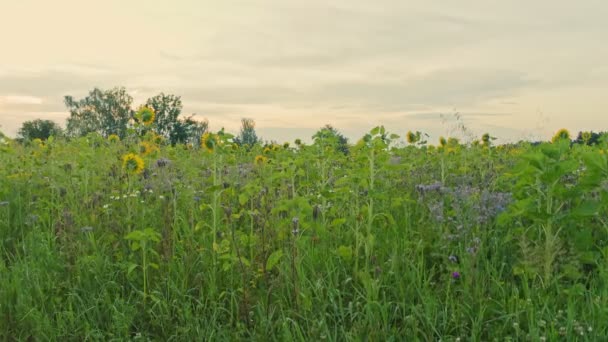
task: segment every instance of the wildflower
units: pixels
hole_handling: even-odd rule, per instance
[[[151,107],[143,106],[136,112],[135,117],[137,121],[147,126],[153,123],[155,119],[155,113],[154,111]]]
[[[261,155],[257,155],[255,158],[255,164],[259,165],[262,164],[268,163],[268,160],[270,160],[266,157]]]
[[[161,158],[156,161],[156,166],[160,168],[167,166],[171,164],[171,161],[169,159],[163,158]]]
[[[458,257],[454,255],[450,255],[448,258],[448,260],[454,263],[458,263]]]
[[[411,131],[408,131],[406,135],[406,139],[409,144],[413,144],[417,142],[418,138],[416,134]]]
[[[553,135],[552,142],[554,142],[554,143],[561,140],[570,140],[570,136],[571,136],[568,130],[566,129],[560,129],[559,132],[558,130],[554,136]]]
[[[445,137],[443,137],[443,136],[439,138],[439,142],[441,147],[445,147],[447,145],[447,141]]]
[[[292,232],[293,235],[298,235],[299,233],[299,219],[298,217],[294,217],[292,220],[293,227]]]
[[[133,153],[126,154],[128,155],[123,156],[123,169],[128,173],[139,174],[143,172],[145,165],[143,159],[137,155]]]
[[[297,138],[299,139],[296,139],[294,143],[295,143],[296,146],[298,146],[302,145],[302,143],[301,139]]]
[[[212,153],[214,150],[219,144],[219,140],[217,136],[217,135],[207,132],[201,137],[201,147],[206,151],[210,153]]]
[[[86,233],[88,233],[93,231],[93,227],[89,226],[86,226],[81,228],[81,232]]]
[[[154,152],[157,150],[157,147],[153,144],[147,141],[144,141],[139,144],[140,149],[140,153],[144,156],[145,156]]]
[[[120,137],[119,136],[115,134],[112,134],[108,136],[108,141],[112,143],[116,143],[120,141]]]
[[[288,149],[290,146],[289,142],[285,142],[283,145],[284,150],[285,149]]]
[[[461,275],[458,271],[454,271],[453,273],[452,271],[452,278],[456,280],[459,279],[460,279]]]

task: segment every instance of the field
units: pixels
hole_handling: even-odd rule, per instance
[[[106,138],[95,134],[71,140],[57,139],[0,145],[0,338],[4,340],[124,340],[193,341],[197,340],[458,341],[601,341],[608,337],[608,141],[588,147],[557,136],[553,142],[494,146],[488,137],[474,144],[462,144],[452,138],[433,146],[413,139],[408,143],[379,126],[346,151],[332,138],[317,137],[311,145],[302,143],[235,146],[229,134],[205,134],[202,144],[170,146],[154,135]]]

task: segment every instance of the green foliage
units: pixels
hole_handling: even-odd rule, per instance
[[[243,118],[241,121],[241,129],[239,135],[235,139],[235,143],[240,146],[245,146],[250,148],[257,144],[259,140],[255,131],[255,123],[253,119]]]
[[[22,140],[27,141],[35,139],[46,140],[52,136],[57,137],[62,135],[62,130],[60,126],[53,121],[49,120],[35,119],[37,120],[28,121],[24,122],[18,133],[18,139]]]
[[[315,133],[312,138],[314,139],[316,145],[321,146],[327,146],[332,148],[337,151],[346,155],[350,153],[349,152],[348,139],[341,134],[337,129],[328,124]]]
[[[147,100],[145,105],[153,109],[156,115],[154,123],[154,132],[175,144],[181,139],[184,141],[188,139],[180,138],[175,138],[174,142],[171,137],[177,137],[185,131],[182,125],[187,124],[179,119],[182,109],[182,102],[180,97],[170,94],[161,93]]]
[[[133,98],[127,93],[125,88],[115,88],[108,90],[102,90],[96,87],[85,97],[79,100],[75,100],[72,96],[65,96],[64,102],[71,116],[67,119],[67,134],[73,137],[84,136],[95,131],[105,137],[113,134],[118,135],[121,139],[126,136],[128,124],[132,117],[133,113],[132,106]]]
[[[608,333],[608,191],[608,158],[604,141],[594,145],[572,144],[565,138],[552,143],[503,145],[481,144],[468,145],[446,138],[439,147],[422,144],[400,145],[400,137],[378,125],[351,147],[339,139],[339,132],[326,127],[316,135],[314,144],[253,146],[249,149],[235,148],[235,138],[224,130],[208,135],[214,143],[204,148],[154,143],[154,135],[127,134],[127,139],[108,139],[95,132],[72,140],[50,139],[44,143],[13,145],[0,151],[0,340],[375,340],[380,341],[403,340],[602,340]],[[140,174],[123,171],[122,157],[140,151],[142,145],[153,146],[154,153],[140,153],[145,169]],[[202,144],[187,132],[174,142]]]

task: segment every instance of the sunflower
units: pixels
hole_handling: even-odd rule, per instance
[[[120,137],[119,136],[115,134],[112,134],[108,136],[108,141],[112,143],[116,143],[120,141]]]
[[[140,143],[140,153],[144,156],[145,156],[154,152],[158,149],[156,145],[147,141],[144,141]]]
[[[201,147],[206,151],[212,153],[217,146],[218,146],[220,141],[219,142],[218,136],[212,133],[206,132],[201,138]]]
[[[568,130],[566,129],[561,129],[553,136],[552,141],[554,143],[561,140],[570,140],[570,134]]]
[[[406,140],[409,144],[413,144],[417,142],[418,141],[418,137],[414,132],[410,131],[408,131],[406,135]]]
[[[259,165],[267,163],[270,160],[266,157],[261,155],[257,155],[255,158],[255,164]]]
[[[124,155],[122,159],[123,161],[123,168],[127,173],[138,174],[142,173],[144,169],[145,165],[143,159],[137,155],[133,153],[129,153],[129,154]]]
[[[153,108],[145,106],[144,106],[139,109],[135,115],[136,118],[138,122],[142,123],[147,126],[153,123],[155,119],[155,112]]]

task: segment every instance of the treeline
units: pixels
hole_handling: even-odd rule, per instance
[[[26,142],[36,139],[45,140],[52,136],[57,137],[74,138],[96,133],[106,138],[112,136],[122,139],[133,133],[138,134],[152,132],[161,137],[168,144],[190,144],[197,145],[208,130],[208,120],[194,120],[194,115],[186,116],[182,115],[182,104],[181,97],[175,95],[162,93],[150,98],[143,104],[135,109],[133,99],[122,86],[108,90],[94,88],[88,95],[81,99],[76,99],[71,96],[65,96],[64,101],[69,113],[64,130],[58,123],[50,120],[38,119],[24,122],[18,132],[17,142]],[[234,142],[238,145],[252,146],[262,142],[255,130],[255,123],[253,119],[243,117],[239,134],[234,137]],[[325,125],[314,135],[312,139],[334,140],[339,150],[344,153],[348,153],[348,139],[330,125]],[[143,118],[144,114],[152,117]]]
[[[133,97],[128,94],[125,88],[118,87],[109,90],[93,89],[88,95],[81,99],[76,99],[71,96],[65,96],[64,101],[69,113],[64,130],[58,124],[50,120],[44,120],[40,119],[24,122],[18,133],[18,140],[47,139],[51,136],[64,136],[69,138],[85,136],[91,133],[97,133],[105,137],[115,135],[122,139],[137,127],[138,119],[136,113],[143,110],[151,110],[153,114],[153,124],[147,129],[166,139],[168,143],[173,144],[193,142],[199,139],[208,128],[208,121],[196,121],[192,115],[184,117],[181,112],[183,108],[181,98],[175,95],[162,93],[150,98],[139,108],[135,109],[133,103]]]
[[[137,131],[145,126],[146,132],[153,132],[162,138],[168,145],[189,144],[197,145],[209,126],[207,120],[199,121],[194,119],[194,114],[187,116],[182,115],[183,106],[180,96],[162,93],[150,98],[141,106],[134,108],[133,100],[124,87],[117,87],[109,90],[94,89],[82,99],[75,99],[71,96],[64,96],[64,102],[69,113],[64,129],[54,121],[39,119],[24,122],[18,133],[17,141],[23,142],[36,139],[45,140],[52,136],[57,137],[75,138],[94,133],[107,137],[114,135],[121,139],[132,133],[142,133]],[[348,139],[330,125],[326,125],[313,135],[313,140],[333,140],[338,150],[346,154],[348,153]],[[262,141],[255,132],[255,123],[252,119],[242,118],[240,134],[233,139],[236,144],[252,146]],[[596,145],[608,137],[608,132],[579,132],[575,138],[568,133],[564,138],[570,139],[573,144]],[[424,139],[426,135],[420,132],[408,132],[406,136],[407,143],[419,145],[427,143]],[[152,116],[150,125],[141,125],[143,112],[150,112]],[[491,137],[486,134],[479,143],[489,143]]]

